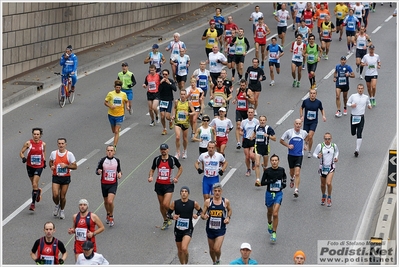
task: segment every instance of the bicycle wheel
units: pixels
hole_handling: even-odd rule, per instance
[[[64,86],[65,85],[61,85],[58,91],[58,101],[61,108],[65,106],[66,100]]]
[[[68,100],[70,104],[72,104],[74,100],[75,94],[74,96],[74,92],[71,91],[71,87],[69,84],[68,89],[69,87],[68,94]]]

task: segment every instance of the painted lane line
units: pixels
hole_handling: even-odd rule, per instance
[[[306,93],[304,97],[301,99],[302,101],[308,98],[309,98],[309,93],[310,92]]]
[[[294,111],[293,109],[291,110],[289,110],[280,120],[276,122],[276,125],[281,125],[283,121],[284,122]]]
[[[332,74],[333,76],[333,74],[335,71],[335,69],[332,69],[323,79],[327,80],[325,79],[328,79]]]
[[[125,128],[124,130],[120,131],[119,136],[121,136],[128,131],[134,127],[138,125],[138,123],[133,123],[133,124]],[[109,145],[113,142],[114,138],[113,136],[112,138],[105,142],[104,144]]]
[[[392,15],[388,17],[384,22],[388,22],[389,20],[393,18],[393,16]]]
[[[376,33],[380,28],[381,30],[381,26],[378,26],[372,33],[372,34]]]

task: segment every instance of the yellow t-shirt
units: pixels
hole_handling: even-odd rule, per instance
[[[114,90],[108,93],[105,99],[110,105],[114,105],[117,107],[114,109],[109,108],[108,110],[108,114],[116,117],[125,115],[124,114],[124,108],[125,102],[127,102],[128,101],[126,93],[121,91],[122,92],[116,93],[116,91]]]
[[[339,5],[337,4],[334,9],[334,12],[336,12],[336,17],[339,19],[344,19],[348,13],[349,11],[347,6],[345,5]]]
[[[214,29],[213,33],[209,28],[206,34],[208,34],[206,35],[210,34],[210,36],[207,40],[206,38],[206,43],[205,47],[209,49],[213,49],[212,48],[214,44],[218,44],[218,38],[217,40],[218,34],[218,33],[216,29]]]

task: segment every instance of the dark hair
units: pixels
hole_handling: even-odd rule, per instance
[[[115,80],[114,83],[114,87],[118,86],[122,86],[123,82],[122,84],[122,81],[118,80]]]
[[[61,137],[57,139],[57,144],[58,142],[58,141],[63,140],[64,140],[65,143],[67,143],[67,142],[66,138],[62,137]]]
[[[214,10],[218,10],[219,8],[220,12],[221,13],[222,13],[222,9],[218,7]]]
[[[273,157],[277,157],[278,161],[279,160],[279,156],[275,154],[274,154],[270,156],[270,161]]]
[[[53,222],[49,221],[48,221],[44,224],[44,228],[45,230],[45,225],[48,224],[52,224],[53,225],[53,229],[55,229],[55,224]]]
[[[34,127],[36,128],[32,128],[32,133],[33,135],[34,131],[38,131],[36,130],[40,131],[40,135],[44,134],[43,133],[43,129],[42,128]]]
[[[169,74],[170,73],[168,69],[164,69],[164,70],[161,71],[163,72],[167,72]]]

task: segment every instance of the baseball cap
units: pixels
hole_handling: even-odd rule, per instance
[[[252,250],[251,247],[252,246],[248,243],[242,243],[240,249],[245,249]]]
[[[220,112],[221,111],[226,112],[226,108],[222,107],[221,108],[220,107],[218,111]]]
[[[217,183],[213,184],[213,189],[217,188],[221,188],[222,190],[222,184],[220,183]]]
[[[188,186],[182,186],[180,190],[180,192],[183,190],[187,190],[188,193],[190,193],[190,190]]]
[[[165,143],[164,143],[160,145],[160,150],[165,150],[169,148],[167,144]]]
[[[212,18],[209,22],[209,24],[215,24],[215,20],[213,19]]]
[[[85,241],[82,246],[83,250],[89,250],[93,248],[94,248],[94,244],[90,241]]]
[[[300,250],[299,250],[295,252],[294,255],[294,261],[296,257],[300,255],[303,256],[304,260],[306,260],[306,256],[304,252]]]
[[[122,64],[120,65],[124,66],[128,66],[128,63],[126,62],[122,62]]]
[[[79,202],[79,204],[87,204],[85,205],[89,206],[89,203],[87,199],[80,199]]]
[[[341,60],[347,60],[346,56],[341,56]]]
[[[158,49],[159,48],[158,44],[155,44],[151,47],[154,49]]]
[[[371,45],[370,44],[369,49],[375,49],[375,46],[373,45]]]

